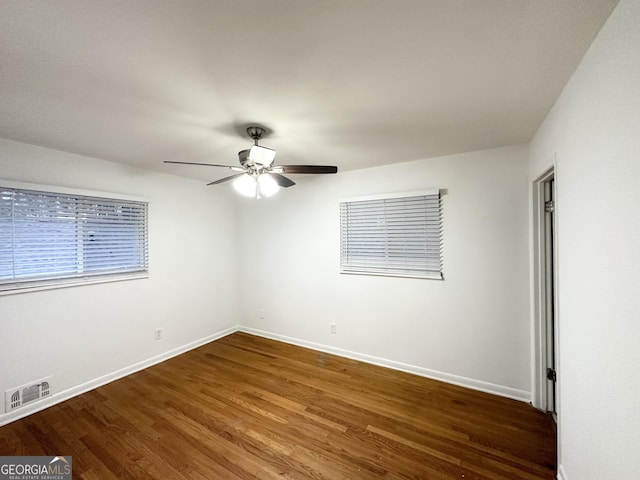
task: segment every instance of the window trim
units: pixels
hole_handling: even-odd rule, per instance
[[[99,273],[80,276],[75,276],[44,279],[38,279],[0,284],[0,296],[71,287],[76,286],[99,284],[149,278],[149,272],[150,268],[147,260],[147,271],[111,273]],[[38,191],[55,194],[101,198],[108,200],[147,203],[147,259],[150,253],[149,230],[149,201],[143,197],[126,194],[76,188],[7,180],[0,178],[0,188],[27,190]]]
[[[340,219],[339,260],[339,273],[343,275],[353,275],[376,276],[399,278],[406,278],[432,280],[444,280],[444,273],[442,264],[438,272],[423,274],[417,274],[385,272],[365,271],[344,270],[342,262],[342,219]],[[338,204],[339,214],[341,218],[341,206],[343,203],[392,199],[422,196],[431,196],[438,195],[440,200],[440,211],[442,208],[442,197],[446,190],[434,188],[403,192],[380,194],[366,195],[344,198],[340,200]],[[440,244],[441,251],[443,247],[443,243],[441,239]],[[439,226],[443,229],[442,219]],[[442,252],[440,258],[442,262]]]

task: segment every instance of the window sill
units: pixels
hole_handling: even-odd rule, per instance
[[[137,273],[125,274],[100,275],[85,277],[77,277],[65,279],[47,280],[0,285],[0,296],[34,292],[62,288],[124,281],[149,278],[148,272],[135,272]]]
[[[442,273],[436,273],[427,275],[395,274],[391,273],[375,272],[344,271],[340,271],[340,274],[351,275],[378,276],[388,277],[403,278],[419,279],[434,280],[444,280]]]

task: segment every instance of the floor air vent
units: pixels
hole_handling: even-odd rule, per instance
[[[5,391],[5,413],[9,412],[22,407],[35,401],[40,400],[49,396],[51,392],[50,380],[51,376],[47,378],[37,381],[33,383],[14,388],[10,390]]]

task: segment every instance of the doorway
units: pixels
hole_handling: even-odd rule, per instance
[[[535,341],[536,345],[534,406],[551,414],[557,422],[558,402],[557,388],[558,382],[558,335],[557,254],[557,225],[556,216],[557,206],[556,197],[555,168],[551,168],[535,181],[533,185],[534,241],[534,265]]]

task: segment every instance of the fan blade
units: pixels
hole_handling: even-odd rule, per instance
[[[219,164],[202,163],[194,162],[171,161],[165,161],[162,163],[176,164],[195,165],[206,166],[219,167],[228,168],[237,171],[245,171],[241,167]]]
[[[295,185],[295,182],[288,178],[284,176],[277,173],[271,172],[270,174],[274,179],[279,186],[282,187],[286,188]]]
[[[239,173],[226,177],[222,178],[218,180],[208,183],[207,185],[214,185],[226,182],[232,180],[241,176],[245,175],[245,173]]]
[[[281,168],[283,173],[296,174],[335,174],[338,170],[337,166],[315,165],[280,165],[277,167]]]

